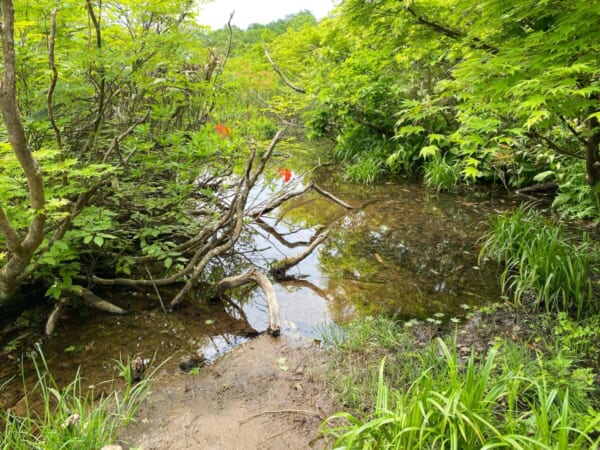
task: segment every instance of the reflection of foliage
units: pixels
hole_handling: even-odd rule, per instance
[[[344,318],[350,305],[363,315],[384,311],[388,314],[423,318],[433,311],[457,312],[460,304],[487,296],[490,289],[496,289],[496,284],[490,276],[482,275],[476,267],[476,254],[472,244],[477,238],[469,215],[459,208],[440,209],[444,200],[432,204],[420,205],[411,197],[415,192],[409,192],[403,200],[382,202],[345,217],[321,248],[320,255],[321,269],[329,276],[328,289],[335,297],[330,306],[334,317]]]

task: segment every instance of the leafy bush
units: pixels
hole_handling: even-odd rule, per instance
[[[515,304],[521,306],[525,305],[551,312],[569,312],[580,318],[584,313],[596,310],[597,306],[594,302],[594,287],[593,274],[596,270],[594,254],[594,244],[585,233],[579,242],[569,237],[563,227],[546,219],[539,213],[531,209],[519,208],[511,216],[499,216],[493,220],[491,229],[485,237],[480,255],[490,257],[505,264],[501,277],[503,288],[513,294]]]

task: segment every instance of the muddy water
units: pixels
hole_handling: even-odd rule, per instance
[[[313,192],[294,199],[257,222],[249,225],[236,248],[236,258],[220,261],[227,272],[240,272],[251,263],[266,269],[275,261],[301,252],[314,235],[325,226],[330,232],[328,239],[303,261],[288,271],[289,278],[274,285],[280,303],[283,333],[295,336],[318,337],[323,325],[330,322],[346,322],[355,317],[383,313],[406,319],[458,320],[467,308],[496,301],[499,297],[496,268],[478,264],[479,239],[484,230],[487,216],[512,208],[511,204],[489,192],[474,194],[433,194],[417,183],[392,183],[371,187],[338,183],[333,173],[323,172],[314,179],[323,188],[354,206],[354,210],[348,210]],[[59,384],[68,382],[80,365],[85,377],[93,383],[119,376],[116,361],[138,354],[161,361],[172,358],[166,367],[175,371],[181,357],[190,356],[211,360],[267,327],[266,307],[261,292],[241,287],[225,304],[203,300],[201,287],[196,298],[175,312],[165,315],[154,292],[105,292],[100,294],[131,312],[119,318],[94,311],[73,310],[63,315],[53,339],[39,339],[50,366]],[[0,370],[0,385],[7,384],[0,392],[0,403],[8,407],[22,396],[22,383],[18,378],[8,381],[18,370],[21,349],[17,345],[18,338],[29,344],[38,338],[25,328],[7,335],[10,339],[3,343]],[[275,175],[255,193],[253,203],[257,204],[289,183]],[[25,318],[42,330],[42,315]]]

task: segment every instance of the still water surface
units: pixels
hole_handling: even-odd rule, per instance
[[[435,194],[416,183],[389,183],[371,187],[332,181],[337,178],[330,172],[322,172],[314,178],[321,187],[355,207],[350,211],[312,191],[289,201],[257,222],[250,223],[236,248],[236,255],[230,260],[223,260],[213,270],[241,271],[251,263],[267,270],[271,262],[300,253],[312,237],[325,227],[330,231],[329,237],[302,262],[288,271],[288,279],[276,283],[275,288],[281,311],[282,333],[292,336],[318,337],[323,326],[329,322],[344,323],[355,317],[384,313],[403,319],[458,320],[467,308],[498,301],[497,267],[478,263],[479,240],[490,216],[512,209],[513,204],[489,191],[473,194]],[[172,356],[171,366],[175,371],[179,358],[190,355],[213,359],[267,327],[266,307],[261,291],[247,287],[238,290],[226,304],[203,300],[200,288],[197,300],[189,301],[184,307],[168,315],[163,314],[154,292],[103,292],[102,296],[132,311],[129,315],[117,317],[90,311],[73,310],[62,318],[54,338],[43,341],[44,352],[59,383],[68,381],[79,365],[84,375],[95,382],[117,376],[115,360],[138,354],[161,361]],[[289,184],[275,174],[270,181],[264,181],[254,194],[254,206]],[[0,393],[0,401],[5,404],[20,396],[18,378]],[[14,358],[1,366],[0,385],[13,373],[18,373],[19,360]]]

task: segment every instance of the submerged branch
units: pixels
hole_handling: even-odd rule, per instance
[[[328,198],[336,203],[341,206],[349,210],[355,209],[354,208],[354,207],[343,201],[335,196],[329,192],[324,190],[317,185],[313,183],[312,186],[313,189],[320,194]]]

